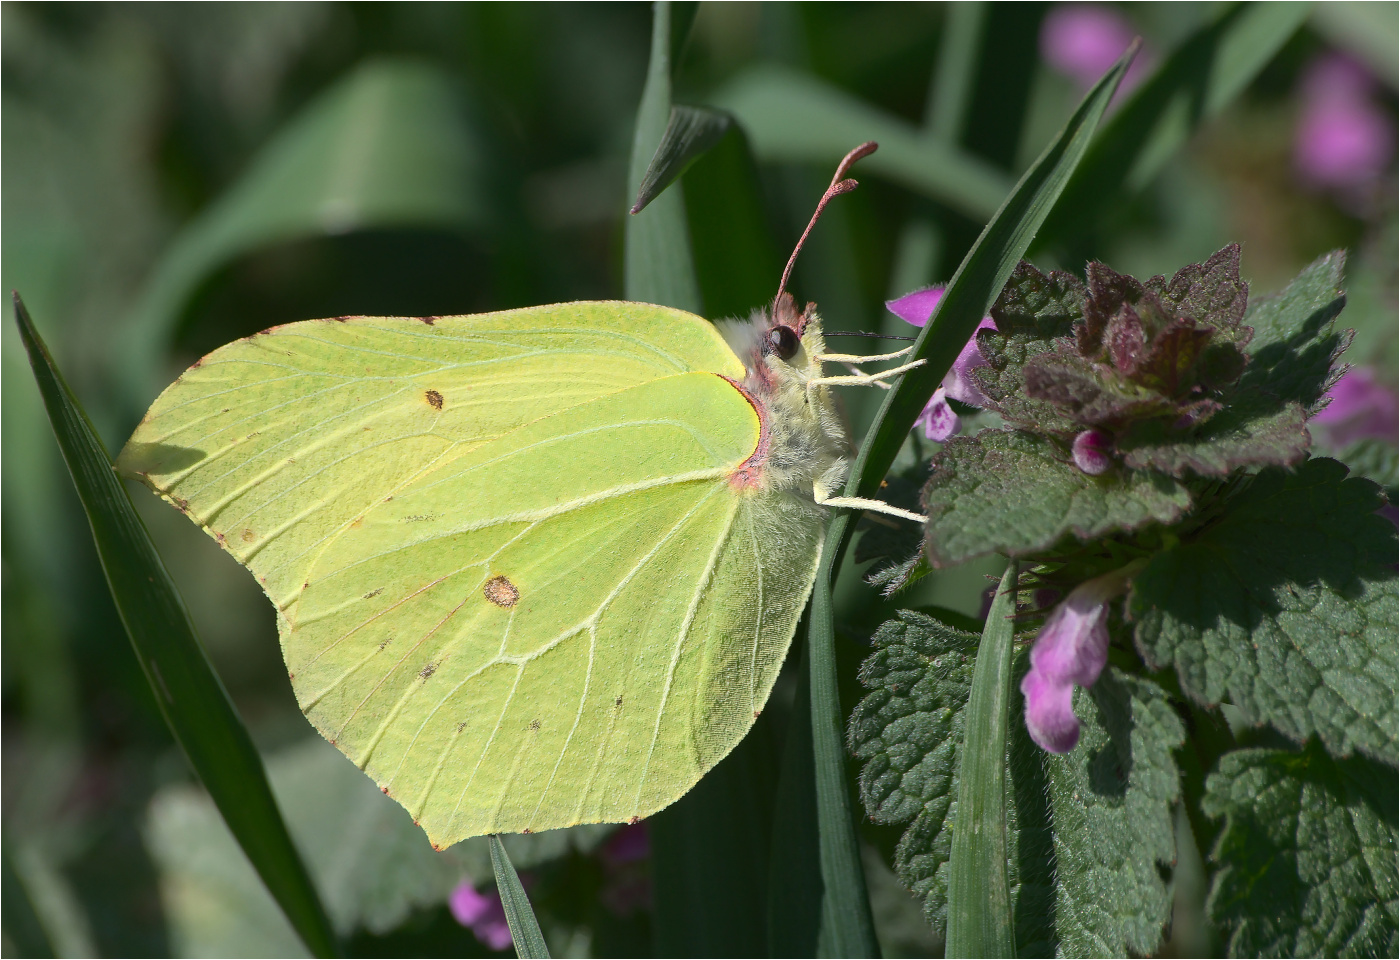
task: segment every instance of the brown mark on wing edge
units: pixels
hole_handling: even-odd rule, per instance
[[[759,420],[760,432],[756,446],[752,454],[730,474],[729,481],[732,486],[741,489],[757,488],[761,482],[771,442],[769,424],[763,404],[753,394],[737,381],[721,375],[723,379],[736,389],[750,404]]]
[[[497,575],[487,580],[483,586],[483,593],[486,599],[499,606],[505,608],[513,607],[519,600],[520,596],[519,590],[509,579],[504,576]]]
[[[444,399],[441,393],[435,390],[430,389],[425,392],[425,398],[428,404],[436,410],[443,410]]]

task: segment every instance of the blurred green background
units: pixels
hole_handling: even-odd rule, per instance
[[[163,385],[212,347],[279,322],[344,314],[445,315],[567,300],[621,297],[626,166],[647,57],[651,12],[647,4],[58,4],[0,3],[3,82],[3,286],[20,291],[68,380],[114,452]],[[801,259],[793,287],[838,329],[899,332],[882,300],[949,276],[999,201],[1134,32],[1146,40],[1140,79],[1224,9],[1213,3],[1070,5],[703,3],[678,54],[676,102],[721,105],[737,114],[751,148],[707,156],[683,180],[707,313],[743,313],[773,295],[781,265],[842,152],[866,138],[886,147],[856,170],[862,189],[834,204]],[[168,735],[123,633],[12,324],[3,325],[3,808],[5,955],[288,955],[302,949],[228,836]],[[1245,87],[1094,216],[1035,252],[1039,264],[1077,270],[1092,256],[1138,276],[1171,271],[1238,240],[1254,292],[1274,290],[1321,252],[1349,249],[1347,322],[1359,331],[1351,355],[1394,393],[1396,377],[1396,3],[1334,4],[1307,10]],[[134,487],[133,496],[190,607],[205,644],[269,765],[275,789],[349,950],[358,955],[491,953],[446,905],[463,881],[491,888],[484,846],[433,853],[406,815],[316,737],[297,709],[279,657],[272,611],[250,576],[175,512]],[[647,861],[601,827],[526,838],[511,847],[556,955],[650,955],[653,949]],[[938,953],[914,903],[881,862],[893,839],[870,830],[867,864],[882,945],[890,956]],[[987,570],[930,576],[913,600],[976,616]],[[881,609],[853,566],[842,582],[846,655],[853,665]],[[1179,933],[1166,952],[1189,952],[1208,942]],[[850,397],[857,428],[870,398]]]

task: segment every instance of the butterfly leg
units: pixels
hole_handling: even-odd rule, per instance
[[[928,520],[925,516],[905,510],[877,500],[855,497],[828,497],[818,488],[814,488],[814,499],[820,505],[868,511],[898,517],[922,524]]]
[[[846,376],[819,377],[808,380],[806,385],[809,395],[812,388],[821,385],[838,385],[871,386],[891,377],[898,375],[925,364],[925,360],[921,359],[916,361],[889,369],[868,374],[864,373]]]
[[[854,363],[858,364],[896,359],[908,354],[915,348],[911,346],[892,353],[881,355],[859,355],[830,353],[820,354],[812,359],[820,362]]]

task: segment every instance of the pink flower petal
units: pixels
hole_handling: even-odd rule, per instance
[[[945,387],[939,386],[915,422],[916,426],[922,425],[927,438],[934,441],[941,442],[956,434],[960,428],[960,419],[947,402]]]
[[[471,881],[464,879],[450,894],[448,900],[449,908],[457,922],[463,926],[471,926],[491,910],[493,891],[491,895],[484,895],[477,891]],[[498,896],[495,901],[499,903]]]
[[[941,299],[945,290],[944,286],[933,286],[911,292],[893,300],[886,301],[887,309],[905,321],[917,327],[923,327],[930,318]]]
[[[944,379],[943,384],[949,397],[976,407],[985,407],[989,405],[989,401],[978,387],[971,373],[974,369],[987,365],[987,361],[982,357],[977,342],[977,334],[984,329],[997,330],[994,321],[989,317],[984,317],[954,362],[951,369]]]

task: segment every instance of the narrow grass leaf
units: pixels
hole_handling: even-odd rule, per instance
[[[1098,123],[1137,49],[1135,44],[1088,94],[1061,133],[1029,170],[986,227],[955,274],[933,319],[925,326],[913,348],[913,357],[928,362],[905,375],[887,396],[860,449],[847,482],[845,494],[873,498],[917,416],[990,305],[1044,221],[1088,147]],[[850,512],[839,512],[830,523],[814,592],[809,638],[813,730],[825,908],[835,925],[834,955],[869,956],[877,951],[845,777],[830,588],[853,529]]]
[[[338,948],[326,912],[280,815],[256,749],[198,639],[189,615],[89,420],[64,381],[16,293],[15,302],[17,322],[56,437],[88,517],[99,557],[118,611],[164,719],[237,840],[297,932],[315,956],[335,956]]]
[[[722,112],[704,108],[673,105],[666,129],[642,180],[637,196],[628,213],[636,215],[669,186],[697,159],[717,144],[733,124],[732,118]]]
[[[947,953],[957,957],[1014,957],[1013,915],[1007,874],[1006,769],[1014,628],[1015,601],[1018,564],[1014,559],[1007,566],[986,621],[975,664],[967,709],[961,771],[958,787],[958,814],[954,823],[950,863]]]
[[[489,835],[490,856],[498,890],[517,955],[522,958],[548,958],[550,955],[531,905],[522,884],[498,835]]]
[[[680,190],[664,191],[638,213],[627,218],[625,244],[625,293],[628,300],[666,305],[698,313],[703,309],[692,261],[683,194]],[[671,11],[668,2],[655,3],[650,59],[637,118],[628,175],[629,197],[637,197],[669,124],[671,112]]]

